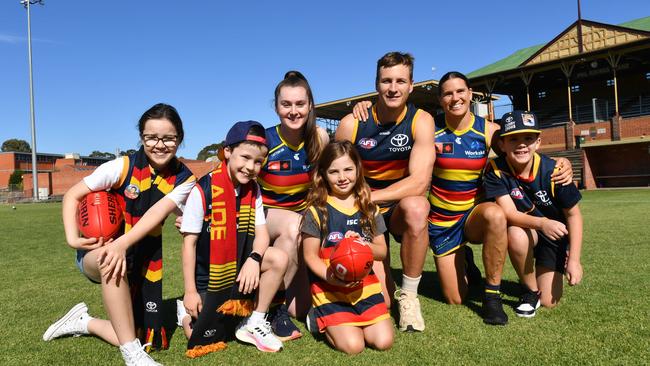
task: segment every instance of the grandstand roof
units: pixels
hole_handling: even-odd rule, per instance
[[[576,27],[578,20],[572,24],[549,43],[527,47],[516,51],[508,57],[473,71],[466,75],[470,78],[475,78],[515,69],[528,63],[533,63],[534,57],[544,50],[547,49],[563,36],[567,35],[570,31]],[[643,35],[650,32],[650,16],[615,25],[611,25],[587,20],[581,20],[582,24],[597,27],[613,29],[622,32],[637,33]],[[537,62],[544,62],[543,60]]]

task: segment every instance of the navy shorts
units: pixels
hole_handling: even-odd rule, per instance
[[[542,266],[563,274],[564,275],[567,256],[568,242],[568,237],[566,236],[556,241],[552,240],[544,235],[541,231],[537,231],[538,237],[538,242],[534,249],[535,262],[536,266]]]
[[[382,210],[387,209],[386,211],[382,213],[383,218],[387,229],[384,234],[387,246],[390,244],[390,235],[392,234],[393,238],[400,244],[402,240],[402,235],[393,234],[390,229],[390,220],[394,211],[396,207],[396,204],[392,204],[389,206],[381,207]]]
[[[464,214],[458,221],[448,226],[443,223],[434,224],[430,220],[428,221],[429,243],[435,257],[441,257],[450,254],[465,244],[467,241],[464,234],[464,227],[467,220],[476,206],[475,206]]]

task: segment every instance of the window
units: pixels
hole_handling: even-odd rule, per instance
[[[572,85],[571,88],[571,92],[576,93],[580,91],[580,85]]]
[[[609,79],[606,81],[606,85],[612,87],[610,86],[614,86],[614,81],[613,79]]]
[[[541,91],[537,93],[538,98],[541,99],[546,97],[546,91]]]

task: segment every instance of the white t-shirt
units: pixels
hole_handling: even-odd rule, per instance
[[[124,157],[120,157],[101,165],[90,175],[82,179],[91,191],[100,191],[115,187],[119,183],[124,165]],[[165,197],[169,198],[175,203],[179,210],[183,211],[183,205],[195,183],[195,180],[189,180],[176,187],[169,193]]]
[[[202,194],[198,186],[195,186],[191,191],[188,197],[183,214],[183,218],[180,230],[183,233],[200,233],[202,228],[205,212],[203,206],[203,199]],[[255,207],[255,226],[266,224],[262,200],[259,187],[258,186]],[[240,190],[238,186],[235,190],[235,195],[238,196]]]

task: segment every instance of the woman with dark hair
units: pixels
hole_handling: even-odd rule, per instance
[[[67,244],[77,250],[77,267],[90,281],[101,284],[104,305],[110,320],[97,319],[88,315],[88,308],[85,303],[78,303],[63,317],[49,327],[42,337],[46,341],[66,335],[75,335],[91,334],[119,347],[126,365],[159,365],[144,351],[152,348],[168,348],[168,341],[161,317],[162,301],[162,224],[170,213],[181,208],[195,183],[195,178],[189,169],[176,158],[176,153],[184,135],[181,118],[173,106],[158,103],[145,112],[140,119],[138,125],[141,147],[136,153],[104,163],[91,174],[68,190],[63,199],[62,214]],[[116,194],[125,218],[125,233],[110,242],[103,238],[80,238],[76,222],[76,211],[79,203],[89,192],[109,190]],[[141,339],[147,342],[143,347]]]
[[[273,246],[286,252],[290,259],[283,286],[287,294],[280,291],[277,297],[281,301],[287,300],[270,314],[274,332],[283,341],[297,338],[302,335],[289,318],[289,314],[303,316],[309,308],[309,293],[306,275],[295,276],[299,268],[299,244],[301,213],[306,205],[305,199],[310,186],[310,175],[321,151],[330,139],[325,130],[316,125],[313,94],[306,78],[299,71],[288,71],[275,88],[274,106],[281,123],[266,130],[267,144],[269,151],[268,158],[260,173],[258,178],[267,215],[267,224]]]
[[[443,294],[449,304],[461,304],[468,291],[468,282],[480,283],[481,273],[474,263],[472,251],[465,243],[483,243],[483,259],[485,270],[485,292],[483,304],[483,322],[490,324],[505,325],[509,319],[503,310],[500,294],[501,277],[507,249],[506,221],[503,210],[493,202],[481,202],[480,195],[482,172],[487,162],[489,151],[498,135],[499,125],[474,114],[470,111],[472,92],[468,78],[460,72],[452,71],[443,75],[439,82],[438,101],[444,113],[435,117],[435,162],[428,197],[430,203],[429,224],[429,243],[432,248]],[[560,162],[561,169],[556,177],[556,182],[566,183],[572,180],[570,165],[565,159]],[[368,118],[362,113],[365,109],[362,102],[355,106],[355,116]]]

